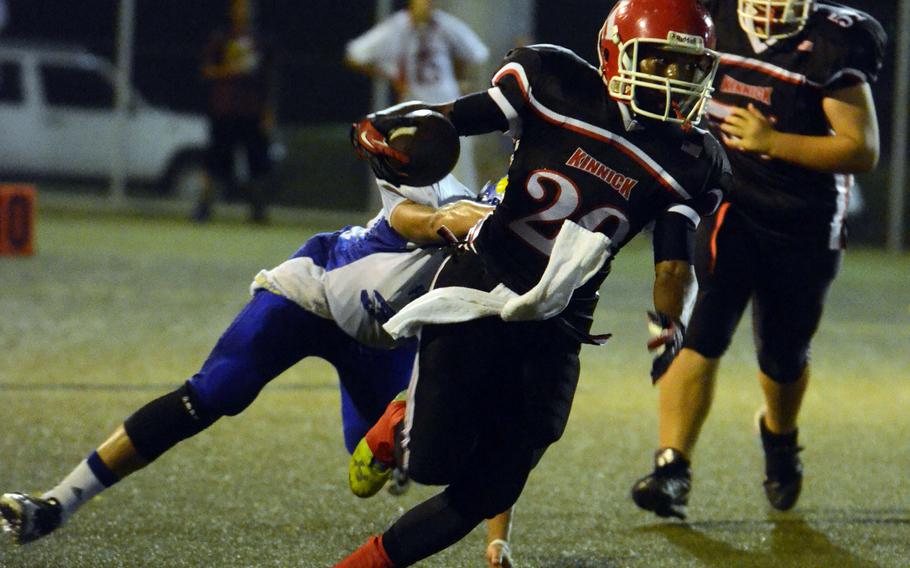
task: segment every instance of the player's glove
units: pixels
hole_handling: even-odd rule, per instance
[[[678,319],[661,312],[652,312],[647,312],[648,320],[648,327],[650,338],[647,344],[648,350],[654,357],[650,373],[652,380],[655,384],[666,371],[682,346],[685,330],[684,324]]]
[[[403,127],[414,126],[414,119],[406,115],[396,115],[373,113],[351,126],[350,138],[355,151],[359,157],[368,161],[376,177],[396,185],[400,185],[406,182],[406,175],[400,171],[400,167],[409,163],[410,159],[406,154],[390,146],[386,137],[392,130]]]

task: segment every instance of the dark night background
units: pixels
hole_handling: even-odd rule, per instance
[[[322,128],[325,133],[356,118],[370,108],[371,81],[346,69],[341,63],[346,42],[370,27],[375,19],[375,0],[261,0],[257,5],[259,28],[275,48],[277,68],[278,120],[282,128]],[[154,103],[178,109],[202,112],[205,92],[198,75],[200,53],[209,33],[224,22],[226,0],[137,0],[133,81],[145,98]],[[48,40],[80,45],[113,60],[119,0],[8,0],[9,20],[2,39]],[[588,0],[535,0],[536,22],[534,41],[565,45],[589,60],[596,61],[594,38],[613,3]],[[890,148],[894,55],[889,51],[882,75],[874,90],[880,120],[883,162],[875,173],[859,178],[863,185],[884,196],[887,180]],[[853,0],[846,4],[868,12],[880,21],[892,39],[895,35],[897,0]],[[885,198],[867,199],[870,218],[884,217]],[[362,208],[362,194],[331,206]],[[288,181],[296,187],[313,184],[313,178],[304,176]],[[332,148],[341,151],[344,137],[336,134]],[[322,144],[310,144],[309,151],[326,153]],[[868,236],[877,240],[881,223],[875,225]],[[317,178],[317,184],[331,183],[332,177]],[[502,55],[493,53],[491,61]],[[396,9],[405,3],[397,0]]]
[[[279,70],[280,114],[284,122],[329,122],[350,120],[366,108],[369,100],[370,81],[346,70],[341,64],[345,43],[371,26],[374,19],[375,2],[371,0],[306,0],[263,0],[258,4],[259,27],[270,39],[277,51]],[[223,22],[226,0],[138,0],[137,5],[133,80],[148,100],[176,108],[199,110],[203,108],[203,90],[197,74],[199,55],[208,33]],[[8,0],[10,20],[3,37],[53,40],[81,45],[96,53],[114,58],[118,0]],[[591,61],[595,61],[594,38],[612,4],[585,0],[536,0],[536,41],[559,44],[570,48]],[[882,23],[891,38],[894,34],[896,0],[854,0],[848,4],[871,13]],[[880,109],[888,110],[893,82],[893,59],[889,58],[876,90]]]

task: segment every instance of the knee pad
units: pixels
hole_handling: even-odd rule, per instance
[[[218,419],[203,415],[200,411],[194,394],[186,383],[176,390],[148,403],[128,418],[124,423],[125,430],[136,450],[146,461],[151,462],[179,442],[201,432]]]
[[[761,348],[758,354],[759,369],[775,382],[781,384],[790,384],[798,381],[802,376],[808,364],[809,357],[808,348],[802,349],[796,351],[779,349]]]

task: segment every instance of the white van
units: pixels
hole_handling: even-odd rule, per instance
[[[115,106],[114,69],[111,63],[84,50],[44,44],[0,42],[0,177],[29,178],[103,179],[110,175],[115,137]],[[127,124],[127,177],[133,182],[156,184],[165,190],[182,193],[181,184],[195,185],[202,174],[204,151],[208,136],[206,119],[201,115],[184,114],[148,105],[135,91],[131,93]]]

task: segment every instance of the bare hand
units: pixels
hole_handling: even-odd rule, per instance
[[[497,539],[489,543],[486,552],[486,558],[490,568],[514,568],[510,556],[510,551],[508,543],[502,540]]]
[[[757,109],[751,102],[747,108],[736,107],[725,119],[720,127],[723,133],[722,140],[726,145],[738,150],[766,155],[770,154],[776,132],[771,121]]]

